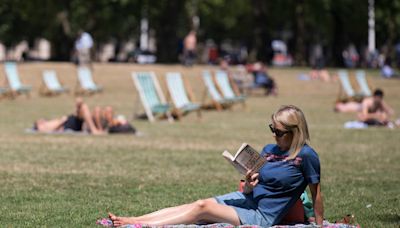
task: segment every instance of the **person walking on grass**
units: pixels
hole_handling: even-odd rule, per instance
[[[258,173],[248,172],[245,178],[244,192],[234,192],[178,206],[162,209],[158,211],[140,216],[128,217],[122,217],[109,213],[109,217],[115,227],[129,224],[164,225],[206,223],[229,223],[236,226],[244,224],[252,224],[267,227],[279,224],[288,211],[296,202],[307,186],[311,191],[316,221],[317,225],[322,225],[323,219],[323,202],[320,181],[320,163],[317,153],[308,145],[310,140],[307,123],[303,112],[295,106],[291,105],[281,106],[272,116],[271,121],[266,126],[272,133],[276,143],[266,145],[260,154],[265,157],[267,161]]]

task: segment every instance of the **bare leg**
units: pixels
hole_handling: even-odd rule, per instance
[[[114,125],[114,112],[111,106],[108,106],[104,108],[103,113],[103,117],[107,122],[109,127]]]
[[[168,216],[177,212],[178,211],[182,211],[187,210],[190,205],[188,204],[183,204],[185,205],[181,205],[173,207],[165,208],[151,213],[136,217],[118,217],[113,214],[109,213],[109,216],[111,220],[120,220],[120,222],[124,222],[124,224],[134,224],[138,222],[139,220],[141,221],[154,219],[162,217]]]
[[[95,126],[101,131],[103,131],[104,130],[102,124],[101,120],[102,118],[102,112],[100,107],[98,106],[94,108],[93,113],[93,117]]]
[[[96,135],[101,134],[103,134],[103,132],[96,127],[92,117],[91,113],[87,104],[83,103],[81,103],[77,109],[78,113],[78,117],[79,117],[84,120],[85,124],[88,126],[91,133]]]
[[[341,112],[347,113],[350,112],[357,112],[361,111],[361,104],[357,102],[351,102],[353,101],[345,103],[341,102],[336,103],[335,108],[336,111]]]
[[[66,115],[62,117],[56,119],[48,120],[41,119],[36,121],[35,123],[38,131],[41,132],[47,132],[47,133],[56,131],[60,130],[62,126],[65,122],[67,119]]]
[[[328,71],[326,70],[321,70],[320,73],[320,79],[325,82],[330,82],[331,80],[331,78]]]
[[[240,221],[238,216],[236,212],[232,207],[224,205],[218,204],[215,199],[209,198],[211,199],[199,200],[191,204],[187,204],[175,207],[168,208],[158,211],[143,216],[137,217],[118,217],[110,213],[110,218],[113,222],[115,226],[119,226],[127,224],[137,224],[160,225],[185,224],[191,224],[203,221],[211,223],[216,222],[224,222],[229,223],[235,225],[240,225]]]

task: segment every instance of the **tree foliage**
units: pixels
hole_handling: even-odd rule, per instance
[[[98,44],[112,39],[119,42],[131,39],[138,40],[140,32],[140,20],[144,17],[148,17],[150,26],[156,33],[158,52],[158,59],[162,62],[177,62],[178,44],[192,27],[191,17],[198,15],[200,19],[198,38],[201,43],[210,38],[219,43],[225,40],[229,40],[245,45],[260,59],[267,61],[271,59],[271,51],[270,44],[273,39],[282,39],[288,43],[290,52],[294,54],[297,64],[306,64],[311,44],[320,43],[324,46],[325,53],[330,63],[336,65],[341,63],[341,51],[350,43],[355,44],[360,50],[368,44],[368,2],[364,0],[303,0],[299,1],[285,0],[166,0],[153,1],[149,0],[90,0],[86,1],[78,0],[0,0],[0,40],[7,46],[11,46],[22,40],[27,40],[31,45],[37,37],[44,37],[51,41],[54,60],[68,60],[78,30],[83,29],[89,31],[93,36]],[[399,40],[400,9],[400,0],[381,0],[375,2],[377,47],[386,45],[388,53],[393,55],[393,46]]]

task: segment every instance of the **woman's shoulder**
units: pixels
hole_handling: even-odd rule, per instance
[[[272,151],[273,150],[277,148],[279,146],[275,144],[267,144],[267,146],[266,144],[262,150],[264,152]]]
[[[310,146],[307,144],[305,144],[301,150],[300,149],[299,156],[304,157],[310,157],[314,156],[318,157],[318,155],[316,151]]]
[[[278,149],[279,149],[277,145],[278,144],[268,144],[264,146],[262,150],[262,153],[270,153]]]

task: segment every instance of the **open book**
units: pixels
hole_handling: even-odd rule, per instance
[[[246,143],[243,143],[234,156],[230,155],[232,154],[226,150],[222,153],[222,156],[236,168],[241,174],[246,175],[246,174],[248,170],[252,170],[252,172],[258,172],[259,169],[263,166],[266,161],[266,159],[260,156],[260,155],[256,150]]]

